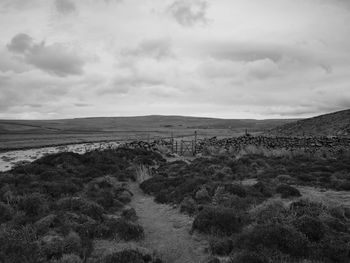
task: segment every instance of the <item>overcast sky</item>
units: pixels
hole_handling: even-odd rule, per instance
[[[0,0],[0,118],[45,119],[97,116],[126,116],[154,114],[204,116],[228,118],[271,118],[306,117],[343,109],[350,108],[350,0]]]

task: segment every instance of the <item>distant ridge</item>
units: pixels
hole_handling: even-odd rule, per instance
[[[272,135],[285,136],[329,136],[350,137],[350,109],[349,109],[318,116],[285,124],[272,129],[268,133]]]

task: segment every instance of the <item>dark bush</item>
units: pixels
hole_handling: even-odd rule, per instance
[[[212,207],[207,207],[200,211],[195,218],[192,227],[193,230],[197,230],[204,233],[210,233],[224,235],[231,235],[232,233],[236,233],[241,230],[242,226],[247,223],[247,218],[241,214],[236,213],[234,210],[226,208]]]
[[[327,259],[326,263],[327,262],[342,263],[346,263],[350,262],[350,253],[349,240],[343,240],[340,236],[334,235],[329,235],[324,238],[321,242],[320,247],[321,258],[323,259]]]
[[[93,218],[94,219],[101,219],[104,212],[104,208],[95,202],[81,197],[66,197],[68,198],[63,198],[57,201],[57,207],[62,210],[67,211],[80,212]]]
[[[133,222],[137,220],[138,218],[136,212],[134,208],[127,208],[122,211],[122,217],[127,220],[133,221]]]
[[[316,242],[323,238],[325,234],[325,227],[319,218],[315,217],[311,217],[306,215],[299,218],[293,221],[293,225],[302,233],[305,234],[310,241],[316,241]]]
[[[231,239],[227,238],[212,238],[209,243],[211,253],[214,255],[224,256],[230,254],[233,248],[233,242]]]
[[[268,263],[269,261],[265,256],[259,253],[252,251],[246,250],[244,250],[240,252],[231,257],[230,263]]]
[[[197,210],[197,206],[195,201],[190,197],[186,197],[181,203],[180,208],[180,212],[190,214],[188,215],[193,215]]]
[[[14,212],[11,206],[2,202],[0,202],[0,224],[4,223],[12,219]]]
[[[106,256],[101,263],[145,263],[144,258],[143,260],[143,255],[139,252],[135,250],[122,250],[124,251],[116,252],[114,253]]]
[[[243,185],[235,184],[230,184],[225,186],[225,190],[230,193],[236,195],[240,197],[245,197],[247,196],[247,192]]]
[[[286,225],[278,224],[267,224],[265,225],[259,225],[254,228],[246,233],[243,233],[236,241],[236,245],[244,249],[253,250],[258,250],[265,247],[265,248],[278,250],[286,254],[288,254],[294,257],[303,257],[308,255],[309,251],[309,244],[307,238],[302,234],[292,227]]]
[[[297,216],[308,215],[312,217],[316,217],[323,213],[326,209],[326,207],[320,203],[310,201],[306,199],[300,199],[300,200],[292,202],[290,205],[290,211],[296,215]]]
[[[282,184],[283,185],[279,185],[276,189],[276,192],[280,194],[281,194],[282,199],[283,198],[296,197],[300,197],[301,195],[300,191],[297,189],[293,187],[288,185]]]
[[[37,240],[35,228],[28,226],[17,230],[4,227],[0,227],[0,262],[13,263],[24,263],[22,262],[31,263],[42,263],[46,262],[40,255],[40,251]]]
[[[63,243],[63,250],[65,254],[75,254],[80,255],[82,252],[82,241],[80,237],[77,233],[73,232],[71,232],[64,238]]]
[[[42,195],[38,193],[33,193],[31,194],[25,195],[20,197],[18,202],[18,206],[20,210],[22,210],[29,216],[37,216],[41,215],[46,212],[49,208],[45,196]]]
[[[322,220],[328,227],[334,231],[339,232],[344,232],[344,233],[349,231],[347,225],[337,218],[335,218],[331,216],[324,216],[323,215]]]

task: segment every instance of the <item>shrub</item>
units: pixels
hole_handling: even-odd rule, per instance
[[[63,243],[63,247],[64,253],[69,254],[75,254],[79,255],[82,251],[82,242],[80,236],[75,232],[71,232],[64,238]]]
[[[142,227],[140,225],[126,221],[125,219],[117,219],[109,218],[111,219],[107,219],[101,224],[99,224],[96,230],[97,234],[95,234],[99,237],[108,238],[114,238],[116,234],[120,238],[126,241],[143,239],[144,235],[144,231]]]
[[[291,213],[296,215],[297,216],[308,215],[312,217],[316,217],[320,215],[326,211],[327,209],[323,204],[315,202],[313,202],[307,199],[300,199],[300,200],[292,202],[290,205],[290,211]]]
[[[0,224],[4,223],[12,219],[14,212],[11,206],[2,202],[0,202]]]
[[[114,253],[106,256],[101,263],[117,263],[115,262],[122,263],[145,263],[145,261],[143,259],[143,255],[139,252],[135,250],[131,250],[129,249],[130,250],[125,250],[117,252]]]
[[[124,220],[118,220],[116,231],[119,237],[126,241],[134,240],[138,240],[143,238],[144,236],[144,231],[143,227],[137,224],[131,223]]]
[[[321,258],[325,259],[329,259],[325,262],[346,263],[350,262],[350,250],[348,240],[347,242],[343,240],[338,236],[334,235],[329,235],[331,236],[326,236],[322,241],[321,239],[320,248]]]
[[[246,233],[242,233],[240,237],[236,241],[236,245],[241,248],[251,250],[258,250],[263,248],[274,249],[290,255],[296,257],[302,257],[307,255],[309,251],[309,244],[307,238],[302,234],[295,229],[287,225],[279,224],[266,224],[262,225],[258,225]]]
[[[212,238],[209,243],[211,253],[214,255],[224,256],[225,255],[229,255],[231,252],[233,248],[233,242],[231,239],[227,238]]]
[[[192,226],[192,230],[197,230],[204,233],[215,233],[223,235],[230,235],[233,233],[237,233],[247,221],[242,214],[235,213],[233,209],[214,207],[207,207],[200,211],[195,218]]]
[[[306,215],[296,219],[293,221],[293,225],[301,232],[306,235],[309,240],[312,241],[316,241],[316,242],[323,238],[323,237],[325,233],[325,228],[323,224],[319,218],[315,217],[311,217]]]
[[[276,192],[280,194],[281,194],[282,199],[283,198],[296,197],[300,197],[301,195],[300,191],[297,189],[293,187],[288,185],[282,184],[283,185],[279,185],[276,189]]]
[[[200,202],[206,202],[210,201],[210,197],[208,192],[206,188],[204,187],[203,187],[197,191],[195,195],[196,200]]]
[[[253,251],[244,250],[232,256],[230,260],[230,263],[267,263],[269,262],[267,258],[261,254]]]
[[[80,257],[74,254],[65,254],[58,260],[51,260],[50,263],[81,263],[83,262]]]
[[[38,243],[36,237],[36,232],[34,227],[27,226],[17,230],[4,227],[0,227],[0,262],[13,263],[21,263],[25,262],[30,263],[41,263],[46,262],[41,258]]]
[[[322,216],[321,219],[329,228],[337,232],[344,232],[344,233],[348,232],[348,228],[346,224],[345,224],[340,220],[331,216],[330,216],[324,215],[326,216]]]
[[[46,200],[44,196],[38,193],[34,193],[32,194],[24,195],[19,198],[18,205],[19,209],[24,211],[28,216],[38,216],[44,213],[48,210],[48,205]]]
[[[59,258],[62,256],[63,252],[63,246],[64,244],[63,239],[61,236],[53,234],[54,235],[47,235],[45,236],[41,239],[40,248],[43,253],[46,257],[48,259],[55,258]]]
[[[133,222],[137,220],[138,218],[136,212],[134,208],[127,208],[122,211],[122,217],[127,220],[133,221]]]
[[[118,200],[125,204],[129,203],[131,201],[132,195],[131,196],[130,192],[126,191],[124,191],[117,195]]]
[[[230,185],[226,185],[225,190],[232,194],[236,195],[240,197],[246,197],[247,193],[245,188],[241,185],[237,184],[228,184]]]
[[[50,229],[55,227],[58,224],[59,220],[55,214],[50,214],[44,217],[43,217],[37,221],[36,221],[34,225],[38,230],[39,234],[44,234],[50,230]]]
[[[57,207],[62,210],[69,211],[80,212],[91,217],[95,219],[101,219],[104,212],[104,208],[95,202],[84,198],[78,197],[66,197],[68,198],[63,198],[57,201]]]
[[[269,200],[253,208],[250,212],[252,216],[258,224],[264,224],[272,222],[277,222],[281,223],[287,215],[288,211],[285,206],[283,202],[280,200]]]
[[[180,208],[180,212],[189,214],[190,215],[194,214],[196,212],[197,208],[196,202],[190,197],[185,197],[183,201],[181,203]]]

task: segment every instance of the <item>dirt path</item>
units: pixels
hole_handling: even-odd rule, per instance
[[[135,182],[130,185],[130,189],[134,194],[133,199],[130,205],[135,209],[139,218],[139,223],[145,228],[145,238],[142,242],[143,246],[156,251],[161,255],[163,260],[167,263],[199,263],[204,261],[208,256],[205,252],[207,245],[207,241],[195,234],[191,235],[189,233],[193,219],[185,215],[178,212],[178,210],[166,205],[158,204],[153,201],[153,197],[144,194]]]

